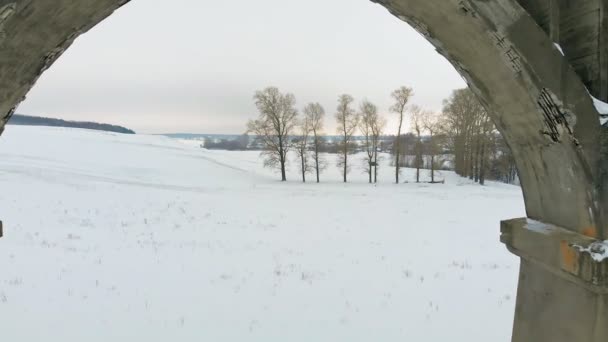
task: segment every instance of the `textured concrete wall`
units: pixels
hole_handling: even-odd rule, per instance
[[[517,0],[520,4],[535,20],[551,38],[555,42],[560,44],[568,60],[589,90],[597,98],[608,101],[608,48],[607,13],[605,9],[608,2],[607,0]]]
[[[608,304],[608,295],[591,291],[577,283],[565,280],[558,275],[524,258],[520,267],[519,287],[517,298],[515,325],[512,340],[516,342],[536,341],[541,342],[571,342],[575,341],[596,342],[606,342],[608,337],[607,328],[606,302]]]
[[[594,239],[558,227],[524,219],[517,219],[503,222],[501,228],[502,234],[501,239],[513,253],[521,257],[522,261],[520,269],[519,284],[513,335],[513,342],[537,341],[542,342],[570,342],[574,341],[597,342],[608,342],[608,259],[602,260],[592,257],[589,251]]]

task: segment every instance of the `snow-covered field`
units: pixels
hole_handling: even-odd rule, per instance
[[[499,242],[499,220],[524,216],[522,193],[518,187],[492,183],[483,188],[444,171],[445,185],[392,184],[392,168],[381,168],[379,186],[368,185],[358,163],[351,173],[353,183],[342,185],[338,169],[331,162],[322,184],[299,184],[296,164],[292,165],[289,183],[281,183],[273,172],[263,169],[257,153],[207,151],[165,137],[123,135],[71,129],[9,126],[0,140],[0,214],[6,235],[0,239],[0,333],[2,341],[211,341],[315,342],[326,341],[510,341],[518,262]],[[404,170],[403,180],[413,180],[413,170]]]

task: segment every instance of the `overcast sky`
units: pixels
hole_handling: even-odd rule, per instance
[[[81,37],[43,76],[19,108],[19,113],[68,119],[97,121],[123,125],[142,133],[243,133],[247,120],[257,116],[252,99],[255,90],[271,85],[295,94],[300,108],[310,101],[320,102],[328,111],[327,132],[334,134],[333,115],[338,94],[349,93],[359,100],[365,98],[377,104],[381,111],[389,116],[390,92],[403,84],[415,89],[413,102],[433,110],[440,110],[442,101],[454,89],[466,85],[448,62],[411,28],[391,15],[382,7],[367,0],[227,0],[133,0],[112,16]]]

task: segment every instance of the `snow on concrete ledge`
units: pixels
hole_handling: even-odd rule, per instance
[[[591,97],[593,101],[594,105],[596,109],[600,115],[600,124],[603,126],[607,124],[608,122],[608,103],[602,101],[598,99],[591,95],[588,90],[587,90]],[[554,42],[554,45],[559,52],[564,56],[565,56],[564,52],[562,48],[559,44]]]
[[[591,95],[594,105],[596,109],[600,115],[600,121],[601,125],[605,125],[608,121],[608,103],[602,101],[596,98]]]
[[[551,225],[538,221],[528,218],[526,220],[526,224],[524,228],[538,233],[547,234],[554,232],[554,230]]]
[[[565,56],[565,55],[562,48],[561,47],[558,43],[554,43],[554,45],[563,56]]]
[[[604,241],[599,241],[593,243],[587,247],[578,246],[577,244],[573,246],[581,252],[590,254],[594,261],[598,262],[602,262],[608,258],[608,240]]]

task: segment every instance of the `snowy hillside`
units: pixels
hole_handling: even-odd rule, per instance
[[[493,183],[483,188],[445,172],[446,185],[391,184],[393,169],[382,167],[379,186],[369,186],[358,164],[351,172],[353,183],[344,185],[332,160],[320,184],[300,184],[295,163],[288,183],[277,182],[277,175],[263,168],[256,152],[206,151],[167,137],[116,134],[73,129],[11,126],[0,139],[0,218],[4,223],[5,236],[0,239],[0,326],[3,341],[210,341],[316,342],[327,341],[510,341],[518,262],[499,242],[499,220],[525,216],[520,188]],[[404,170],[404,180],[413,181],[413,170]]]

